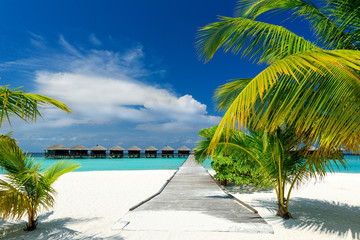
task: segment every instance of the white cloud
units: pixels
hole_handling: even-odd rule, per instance
[[[111,121],[130,121],[140,124],[136,129],[146,130],[153,129],[166,131],[173,129],[191,130],[195,126],[204,125],[213,125],[217,123],[219,119],[217,117],[207,116],[206,106],[195,100],[192,96],[188,95],[178,97],[166,90],[126,78],[124,79],[99,76],[94,76],[77,73],[60,73],[38,72],[36,79],[38,86],[38,92],[44,95],[50,96],[64,102],[73,110],[73,114],[59,116],[60,112],[52,110],[47,111],[45,116],[48,121],[48,125],[57,126],[55,127],[77,124],[104,124]]]
[[[102,42],[95,36],[96,35],[92,33],[89,37],[89,41],[94,45],[98,46],[102,45]]]
[[[73,113],[68,114],[55,108],[45,107],[40,110],[45,120],[40,120],[35,124],[25,124],[19,120],[13,121],[15,135],[23,144],[32,146],[37,149],[44,148],[44,142],[49,144],[63,142],[68,142],[85,145],[102,144],[97,140],[102,139],[113,143],[130,144],[156,145],[156,142],[164,144],[175,144],[194,143],[197,138],[197,133],[200,129],[218,124],[221,117],[209,115],[206,110],[207,106],[188,94],[179,97],[171,88],[162,87],[153,81],[154,76],[163,76],[165,69],[156,69],[152,66],[148,67],[143,47],[139,44],[134,47],[118,52],[103,50],[77,48],[68,42],[61,35],[58,41],[61,47],[61,51],[47,47],[43,38],[33,34],[32,39],[37,40],[42,50],[28,58],[0,64],[0,69],[15,70],[23,69],[27,71],[35,72],[35,92],[52,97],[65,103],[72,109]]]

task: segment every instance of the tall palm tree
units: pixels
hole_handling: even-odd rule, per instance
[[[26,230],[30,231],[36,229],[38,214],[43,210],[47,210],[53,206],[55,201],[53,196],[57,193],[51,186],[61,175],[79,168],[79,164],[76,164],[71,161],[60,161],[47,167],[42,167],[42,163],[36,161],[32,158],[24,153],[14,142],[7,139],[0,139],[0,168],[5,171],[4,178],[0,180],[0,219],[13,219],[17,220],[22,218],[26,213],[28,216],[28,222]]]
[[[222,157],[225,156],[235,159],[239,159],[235,163],[241,166],[230,166],[235,168],[244,169],[236,173],[243,173],[246,168],[261,186],[265,186],[272,185],[276,193],[278,201],[277,202],[278,208],[277,215],[283,218],[287,219],[291,217],[289,210],[289,204],[292,190],[305,181],[315,176],[324,176],[326,172],[334,170],[333,165],[346,164],[340,151],[333,151],[332,155],[328,156],[322,154],[320,158],[309,153],[309,147],[304,145],[300,147],[298,146],[299,136],[291,129],[278,129],[271,133],[250,130],[248,133],[232,129],[229,134],[228,139],[223,133],[218,144],[214,151],[214,156],[213,161],[217,161],[218,156]],[[206,158],[211,139],[215,133],[216,128],[203,129],[199,134],[204,138],[198,142],[198,146],[195,150],[195,155],[198,161],[202,162]],[[224,169],[220,169],[219,176]]]
[[[203,27],[199,32],[197,45],[199,56],[208,62],[222,46],[225,52],[230,51],[234,54],[241,53],[243,57],[248,57],[259,63],[263,63],[269,66],[252,79],[247,79],[248,83],[233,99],[232,103],[228,108],[219,126],[210,146],[211,152],[215,149],[223,131],[228,135],[231,128],[245,129],[250,126],[255,129],[260,129],[272,132],[284,125],[292,126],[305,142],[316,143],[325,151],[329,153],[342,147],[349,151],[358,152],[360,145],[360,60],[360,2],[347,0],[322,0],[320,8],[309,0],[240,0],[238,4],[238,18],[220,17],[219,21]],[[308,20],[317,37],[317,44],[310,42],[283,27],[263,22],[257,21],[256,18],[265,13],[290,11],[294,17],[304,18]],[[233,88],[238,88],[234,83]]]

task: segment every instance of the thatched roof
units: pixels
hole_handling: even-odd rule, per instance
[[[119,146],[115,146],[111,148],[108,150],[115,151],[124,151],[125,149]]]
[[[63,145],[57,144],[58,145],[53,145],[43,149],[44,150],[49,150],[47,151],[52,150],[69,150],[69,148]]]
[[[152,146],[150,146],[146,148],[145,151],[158,151],[158,149]]]
[[[141,149],[140,148],[136,146],[133,146],[127,149],[129,151],[141,151]]]
[[[174,149],[169,146],[166,145],[165,147],[160,150],[162,151],[174,151]]]
[[[82,145],[76,145],[72,147],[69,149],[72,151],[85,151],[90,150],[88,148]]]
[[[190,151],[192,150],[186,147],[187,146],[183,146],[179,148],[178,147],[177,151]]]
[[[105,151],[108,150],[104,147],[100,145],[97,145],[89,150],[94,151]]]

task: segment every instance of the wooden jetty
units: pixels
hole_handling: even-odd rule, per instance
[[[113,229],[121,229],[125,231],[202,231],[225,232],[264,233],[273,233],[272,227],[265,222],[256,211],[249,206],[241,204],[230,195],[226,194],[217,184],[205,169],[201,165],[197,163],[193,156],[189,156],[187,159],[163,188],[158,193],[135,206],[113,226]]]

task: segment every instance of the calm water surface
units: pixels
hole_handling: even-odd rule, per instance
[[[98,171],[121,170],[175,170],[187,159],[183,158],[110,158],[98,159],[90,158],[88,159],[73,159],[71,160],[77,163],[80,163],[81,167],[74,171]],[[51,164],[59,161],[59,159],[49,159],[42,157],[35,157],[36,160],[41,160],[45,164],[42,166],[47,166]]]
[[[76,159],[72,161],[80,163],[81,167],[74,171],[100,171],[123,170],[176,170],[187,159],[183,158],[117,158],[108,158],[104,159]],[[360,160],[359,156],[347,155],[346,154],[345,158],[349,164],[346,169],[341,168],[340,172],[347,173],[360,173]],[[45,167],[60,160],[56,159],[47,159],[43,157],[34,157],[38,161],[43,161],[43,167]],[[207,159],[203,165],[207,169],[211,169],[210,159]],[[2,173],[1,169],[0,173]]]

